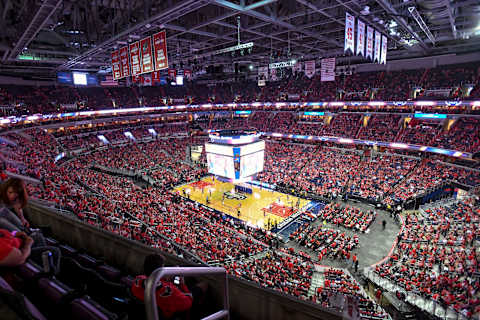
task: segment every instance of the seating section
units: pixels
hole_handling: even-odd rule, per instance
[[[129,291],[133,277],[110,265],[83,252],[78,251],[51,238],[46,238],[48,245],[58,247],[62,253],[60,272],[56,275],[45,273],[41,267],[31,261],[13,269],[0,269],[0,299],[8,302],[11,309],[15,311],[18,316],[30,316],[34,319],[60,319],[97,320],[135,319],[145,318],[138,311],[137,302],[131,298]],[[4,279],[16,279],[11,286]],[[18,299],[23,299],[26,309],[21,309],[22,302]]]
[[[436,205],[422,210],[420,214],[407,214],[404,230],[399,237],[399,243],[390,259],[381,265],[376,266],[375,272],[382,277],[393,282],[404,290],[417,294],[425,298],[435,301],[445,308],[449,307],[469,318],[480,312],[480,299],[477,292],[474,288],[478,286],[478,241],[480,237],[479,229],[480,217],[480,208],[476,207],[472,199],[463,200],[465,201]]]

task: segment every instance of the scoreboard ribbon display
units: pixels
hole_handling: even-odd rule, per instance
[[[119,56],[119,52],[120,51],[116,50],[111,53],[112,66],[113,80],[118,80],[120,77],[121,79],[120,63]]]
[[[169,68],[168,67],[168,58],[167,51],[166,34],[165,30],[160,32],[153,35],[153,47],[155,58],[155,70],[160,70]]]
[[[133,43],[129,45],[130,53],[130,61],[132,69],[131,72],[132,76],[136,76],[140,74],[141,73],[140,64],[140,44],[138,41]]]
[[[141,50],[141,73],[149,73],[153,71],[154,71],[153,61],[152,48],[151,41],[151,37],[147,37],[149,38],[142,39],[140,42]]]

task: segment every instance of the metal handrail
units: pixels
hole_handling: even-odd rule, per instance
[[[201,320],[213,320],[225,318],[229,320],[229,300],[228,279],[228,275],[225,268],[217,267],[165,267],[156,269],[148,278],[146,282],[145,293],[145,304],[147,319],[150,320],[158,320],[158,311],[156,297],[156,291],[158,284],[163,277],[168,276],[197,276],[209,274],[219,274],[224,275],[224,290],[223,309],[204,318]]]

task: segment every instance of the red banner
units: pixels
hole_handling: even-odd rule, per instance
[[[122,78],[130,76],[130,67],[128,51],[128,47],[122,47],[124,48],[120,48],[119,52],[120,62],[120,70],[121,78]]]
[[[155,70],[160,70],[168,68],[167,42],[166,41],[166,34],[165,30],[160,32],[153,35],[153,43],[155,58]]]
[[[184,75],[187,80],[191,80],[192,78],[192,70],[186,69],[184,71]]]
[[[156,83],[160,82],[160,71],[156,71],[152,72],[152,83]]]
[[[112,52],[111,56],[112,64],[112,68],[113,80],[119,80],[117,79],[121,78],[120,67],[119,52],[120,51],[116,50]]]
[[[142,39],[140,42],[141,50],[141,73],[149,73],[153,71],[154,71],[153,61],[152,48],[151,41],[151,37],[147,37],[149,38]]]
[[[177,79],[176,78],[176,69],[168,69],[168,77],[173,80]]]
[[[130,53],[130,62],[132,70],[131,69],[131,74],[132,76],[136,76],[140,74],[141,73],[140,64],[140,44],[138,41],[129,45]]]
[[[132,81],[133,83],[137,83],[141,81],[141,76],[137,75],[133,75],[132,77]]]

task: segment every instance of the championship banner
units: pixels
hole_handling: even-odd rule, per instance
[[[344,51],[346,52],[350,49],[352,54],[354,54],[355,53],[354,48],[354,32],[355,18],[347,12],[346,13],[345,34],[345,40]]]
[[[152,75],[150,74],[146,74],[141,77],[141,85],[144,86],[152,86]]]
[[[184,76],[187,80],[191,80],[192,78],[192,70],[186,69],[184,71]]]
[[[268,67],[259,67],[258,70],[258,75],[260,80],[267,80],[268,78]]]
[[[177,79],[176,78],[176,74],[177,75],[176,69],[168,69],[168,77],[173,80]]]
[[[373,36],[374,30],[372,27],[368,26],[367,25],[367,30],[366,49],[366,56],[367,60],[369,58],[373,60]]]
[[[160,71],[155,71],[151,73],[152,84],[159,83],[160,81]]]
[[[120,64],[121,78],[128,77],[130,76],[130,65],[129,60],[128,47],[122,47],[124,48],[120,48],[119,52],[120,58]]]
[[[298,61],[294,64],[294,65],[292,69],[292,70],[294,73],[297,72],[301,72],[302,70],[302,62]]]
[[[131,74],[132,76],[136,76],[140,74],[141,73],[140,62],[140,42],[137,41],[129,45],[130,54]]]
[[[388,49],[387,42],[388,41],[387,37],[383,35],[382,38],[382,45],[381,54],[380,63],[382,64],[386,64],[387,50]]]
[[[271,69],[270,72],[270,79],[271,81],[275,81],[279,80],[277,78],[277,70],[275,69]]]
[[[139,83],[141,80],[141,76],[139,75],[133,75],[132,78],[132,83]]]
[[[310,60],[312,61],[306,61],[305,64],[305,74],[308,78],[312,78],[314,76],[315,72],[315,60]]]
[[[143,39],[140,41],[141,51],[141,73],[149,73],[153,71],[154,71],[153,58],[152,52],[151,37],[146,37],[148,38]]]
[[[112,68],[113,80],[117,80],[121,78],[120,65],[119,55],[119,51],[117,50],[116,50],[112,52],[111,56]]]
[[[381,33],[377,30],[375,30],[375,35],[374,54],[374,62],[380,62],[381,46]]]
[[[153,35],[153,42],[155,58],[155,70],[160,70],[168,68],[167,42],[166,41],[166,31],[162,31]]]
[[[321,80],[322,82],[329,81],[335,81],[335,58],[325,58],[321,60]]]
[[[357,29],[357,42],[356,55],[360,54],[363,56],[365,56],[365,50],[364,52],[365,44],[365,25],[362,21],[358,20]]]

